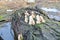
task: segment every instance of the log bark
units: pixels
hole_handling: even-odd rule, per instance
[[[14,15],[13,13],[12,22],[12,28],[14,32],[14,40],[18,40],[18,33],[19,29],[18,29],[20,25],[20,21],[19,23],[20,19],[17,13],[15,13]]]

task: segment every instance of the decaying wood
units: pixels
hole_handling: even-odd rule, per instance
[[[14,32],[14,40],[18,40],[18,30],[20,29],[18,29],[20,25],[20,19],[18,15],[19,14],[13,14],[12,21],[12,28]]]
[[[23,38],[23,35],[26,35],[25,32],[26,32],[26,29],[24,29],[24,27],[28,27],[27,25],[31,26],[29,24],[35,25],[35,21],[34,18],[36,18],[37,15],[36,16],[34,12],[31,12],[31,14],[29,15],[29,23],[28,24],[25,23],[24,20],[21,19],[24,17],[25,18],[26,17],[21,15],[21,17],[18,15],[18,12],[16,12],[13,14],[13,16],[12,16],[12,28],[14,32],[14,40],[20,40],[21,36]],[[45,22],[43,17],[40,18],[43,20],[43,22]],[[35,9],[34,11],[36,11]],[[27,30],[28,31],[29,29]],[[31,22],[32,21],[32,23]],[[25,40],[27,40],[25,39]],[[33,10],[32,10],[33,11]],[[38,12],[38,11],[37,11]],[[27,36],[28,36],[28,35]]]

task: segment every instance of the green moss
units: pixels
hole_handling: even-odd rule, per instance
[[[2,17],[4,16],[0,16],[0,19],[4,18]]]

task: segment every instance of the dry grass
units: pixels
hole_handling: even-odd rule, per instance
[[[14,0],[15,1],[9,2],[7,1],[7,2],[6,1],[0,1],[0,8],[4,8],[4,7],[6,8],[7,7],[11,8],[11,9],[19,9],[20,7],[25,7],[28,6],[27,3],[24,0]],[[51,7],[51,8],[54,7],[55,8],[56,7],[56,8],[60,8],[60,5],[59,5],[60,4],[60,0],[45,0],[43,1],[43,0],[38,0],[36,1],[37,5],[40,5],[44,7]],[[7,6],[5,7],[5,6]]]

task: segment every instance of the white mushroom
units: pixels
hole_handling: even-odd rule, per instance
[[[29,14],[26,10],[25,16],[25,20],[24,20],[27,24],[28,22],[28,18]]]
[[[43,23],[45,23],[45,21],[43,17],[41,15],[40,18]]]
[[[35,18],[35,14],[33,10],[31,13],[31,14],[33,18]]]
[[[27,24],[28,22],[28,17],[29,16],[25,15],[25,20],[24,20]]]
[[[35,25],[35,22],[32,16],[30,16],[29,19],[29,24],[31,25]]]
[[[41,20],[39,15],[36,16],[37,21],[36,22],[37,24],[41,23]]]
[[[29,16],[29,14],[26,10],[25,15]]]
[[[19,34],[18,36],[18,40],[23,40],[23,38],[22,34]]]

